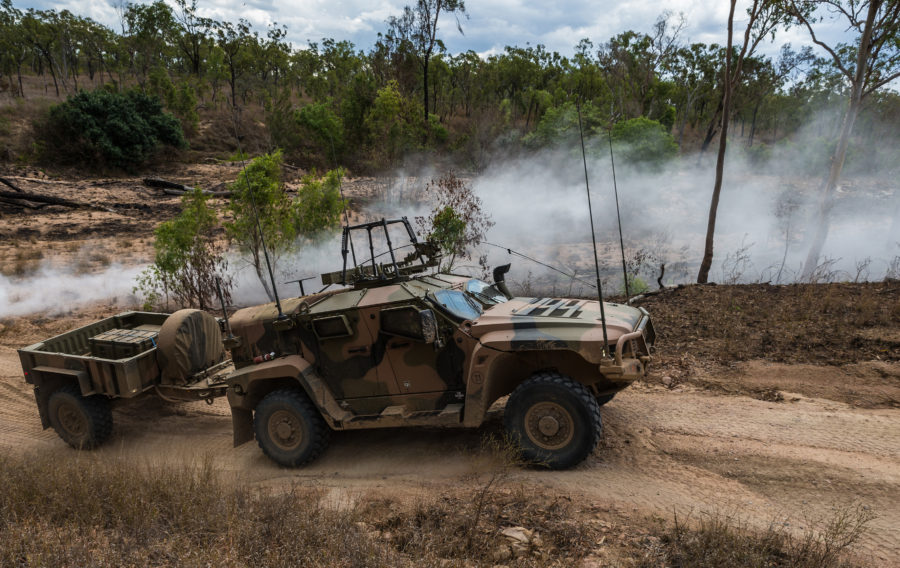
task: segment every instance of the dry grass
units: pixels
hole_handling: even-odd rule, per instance
[[[40,267],[40,262],[44,257],[43,249],[35,246],[28,246],[21,244],[17,244],[11,259],[6,260],[0,264],[0,273],[6,276],[23,277],[33,273]]]
[[[871,517],[858,510],[844,512],[822,532],[795,539],[779,525],[759,534],[730,517],[708,516],[687,524],[678,519],[670,528],[656,521],[651,529],[601,519],[591,504],[509,480],[509,462],[492,465],[445,492],[428,494],[412,502],[391,498],[363,499],[337,507],[319,489],[297,486],[281,493],[241,483],[226,483],[207,460],[193,466],[139,466],[123,461],[98,462],[90,455],[75,453],[73,458],[0,456],[0,474],[5,484],[0,496],[0,566],[264,566],[476,568],[500,565],[541,568],[577,566],[586,558],[613,557],[616,565],[649,567],[678,566],[781,566],[838,568],[850,565],[844,557]],[[522,527],[529,539],[515,542],[500,534],[509,527]]]
[[[698,568],[738,567],[757,568],[780,567],[803,568],[847,568],[858,565],[850,556],[851,549],[865,530],[866,525],[875,517],[867,510],[858,507],[840,510],[826,525],[823,531],[806,530],[800,537],[791,534],[786,523],[772,523],[766,530],[754,530],[737,516],[720,513],[702,515],[695,519],[679,519],[676,514],[673,523],[657,539],[649,540],[645,554],[638,566],[642,568],[653,568],[667,566],[690,566]]]

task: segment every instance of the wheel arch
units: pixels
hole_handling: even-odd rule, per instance
[[[589,362],[578,352],[571,350],[558,350],[498,351],[490,347],[480,346],[473,355],[468,375],[469,383],[466,395],[466,403],[464,421],[464,426],[477,427],[482,423],[491,405],[504,396],[511,394],[518,385],[536,375],[547,372],[554,372],[566,376],[592,390],[605,388],[608,381],[600,374],[597,366]]]
[[[292,355],[267,362],[242,368],[231,374],[228,379],[229,387],[227,397],[231,408],[234,434],[234,445],[238,446],[254,439],[253,422],[253,411],[264,397],[275,390],[300,388],[322,415],[329,427],[333,429],[341,429],[341,422],[349,417],[349,412],[341,408],[322,379],[316,374],[311,364],[299,355]]]

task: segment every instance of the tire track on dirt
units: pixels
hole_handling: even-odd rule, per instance
[[[798,532],[807,525],[804,516],[825,521],[839,508],[855,502],[874,507],[877,516],[861,545],[878,565],[891,565],[900,555],[900,413],[891,409],[866,410],[826,400],[799,397],[795,402],[775,403],[702,391],[675,392],[637,385],[621,393],[602,409],[605,433],[598,448],[584,463],[567,472],[514,469],[509,480],[542,487],[625,512],[648,513],[670,518],[672,513],[731,512],[762,529],[775,519],[788,519]],[[483,437],[501,432],[501,411],[495,411],[479,430],[393,429],[333,433],[331,446],[319,460],[299,470],[285,470],[264,457],[254,442],[233,449],[228,402],[172,404],[149,398],[116,405],[114,435],[107,445],[88,455],[72,451],[50,430],[42,431],[30,387],[24,382],[15,351],[0,346],[0,451],[48,452],[60,459],[122,460],[142,466],[187,466],[209,461],[228,478],[287,490],[297,484],[321,486],[339,503],[369,492],[409,498],[472,485],[476,475],[490,473],[496,465],[482,445]]]

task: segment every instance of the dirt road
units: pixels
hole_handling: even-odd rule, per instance
[[[799,532],[830,519],[838,509],[854,505],[872,508],[876,516],[859,547],[874,565],[891,566],[900,562],[900,412],[891,408],[864,409],[839,402],[783,392],[784,401],[771,402],[688,387],[667,390],[658,386],[636,385],[604,407],[605,434],[600,446],[585,464],[566,472],[516,470],[513,478],[610,508],[629,516],[655,514],[668,519],[675,510],[681,515],[716,511],[735,514],[759,526],[786,521]],[[171,405],[152,399],[115,410],[116,430],[111,442],[96,452],[81,455],[65,446],[52,430],[42,431],[29,387],[23,382],[15,350],[0,346],[0,452],[49,452],[64,460],[122,458],[140,464],[179,464],[209,457],[226,476],[271,486],[289,486],[296,483],[321,486],[340,500],[364,494],[415,495],[448,488],[485,468],[485,456],[479,445],[484,434],[500,429],[499,409],[487,426],[476,431],[396,430],[336,433],[326,454],[310,466],[296,470],[282,470],[267,460],[253,443],[232,449],[230,419],[226,402]],[[746,381],[760,380],[753,374],[765,373],[769,380],[792,376],[792,366],[750,365],[745,370]],[[819,367],[817,380],[832,382],[844,381],[846,372],[836,367]]]

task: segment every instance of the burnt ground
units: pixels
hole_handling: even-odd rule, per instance
[[[900,281],[877,283],[795,284],[778,286],[763,284],[726,286],[718,285],[694,285],[669,289],[636,302],[651,313],[659,333],[653,377],[671,388],[686,379],[708,387],[749,394],[756,397],[778,399],[780,389],[867,407],[900,407],[900,379],[896,364],[900,359]],[[846,379],[839,384],[824,383],[815,370],[825,366],[840,370]],[[789,366],[795,371],[779,379],[775,370]]]

